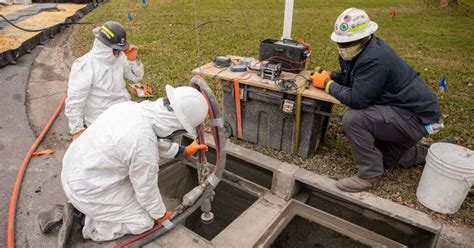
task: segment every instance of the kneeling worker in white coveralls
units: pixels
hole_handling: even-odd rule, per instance
[[[90,126],[93,121],[109,107],[122,102],[129,101],[131,98],[126,88],[125,78],[137,82],[143,79],[144,73],[143,65],[137,57],[138,49],[136,46],[128,44],[125,30],[119,22],[107,21],[102,26],[94,28],[93,32],[95,39],[92,49],[85,55],[75,60],[71,68],[68,84],[67,98],[65,108],[65,113],[69,121],[70,132],[74,140],[83,132],[86,126]]]
[[[197,126],[203,123],[208,113],[208,105],[203,95],[195,89],[187,86],[174,88],[166,85],[166,97],[153,101],[146,101],[139,103],[129,101],[112,106],[96,119],[94,123],[84,131],[82,135],[70,145],[64,157],[61,178],[63,189],[71,204],[67,204],[64,210],[66,217],[74,211],[73,206],[86,216],[82,232],[84,237],[97,241],[104,241],[116,239],[126,234],[140,234],[152,228],[155,224],[165,221],[171,213],[167,211],[158,188],[158,165],[159,157],[174,158],[193,155],[199,150],[207,150],[207,145],[194,142],[186,148],[171,142],[162,142],[162,140],[170,140],[173,136],[187,132],[195,136]],[[64,223],[57,240],[67,238],[71,223]]]

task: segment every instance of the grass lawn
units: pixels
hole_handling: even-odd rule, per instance
[[[312,34],[313,57],[309,69],[318,65],[328,69],[338,69],[336,45],[329,38],[336,18],[343,10],[351,6],[363,9],[379,24],[379,30],[375,33],[393,47],[395,51],[419,72],[433,91],[438,93],[443,122],[447,128],[423,141],[430,142],[449,136],[454,136],[458,144],[474,149],[474,39],[472,28],[474,24],[472,9],[473,1],[465,1],[465,6],[440,10],[434,0],[416,1],[393,1],[383,0],[349,1],[295,0],[292,38],[298,39],[306,32]],[[171,0],[148,0],[147,7],[137,0],[113,0],[84,17],[84,21],[93,22],[99,25],[108,20],[120,21],[126,28],[129,42],[140,47],[139,55],[145,66],[145,82],[152,84],[158,96],[162,96],[165,84],[186,85],[192,76],[191,70],[210,61],[214,56],[231,54],[258,58],[259,41],[266,38],[279,38],[282,31],[284,0],[229,0],[225,1],[211,0],[198,0],[196,5],[199,36],[196,36],[193,1]],[[341,124],[341,117],[346,107],[336,106],[327,144],[314,159],[303,159],[280,152],[235,140],[239,144],[332,178],[337,179],[354,174],[350,152]],[[421,167],[409,169],[390,169],[384,174],[383,183],[374,189],[372,193],[427,213],[442,221],[458,224],[474,225],[474,197],[468,197],[459,212],[450,216],[435,213],[425,208],[416,200],[415,191],[422,171]],[[81,56],[90,49],[93,39],[90,25],[77,25],[73,35],[73,48],[75,56]],[[444,75],[447,80],[449,90],[445,93],[439,92],[438,82]],[[216,93],[220,95],[220,87],[217,81],[209,81]],[[126,20],[129,12],[134,16],[132,21]],[[397,16],[391,17],[391,10],[396,10]]]

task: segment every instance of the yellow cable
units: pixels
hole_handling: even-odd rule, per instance
[[[298,155],[299,143],[300,130],[301,120],[301,108],[302,93],[305,89],[306,88],[302,87],[297,91],[296,106],[296,114],[294,130],[294,137],[293,142],[294,140],[293,147],[293,153],[294,155]]]

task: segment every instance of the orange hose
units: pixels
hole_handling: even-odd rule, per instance
[[[28,151],[23,160],[19,168],[10,199],[9,211],[8,211],[7,234],[7,248],[14,248],[14,235],[16,207],[19,193],[21,185],[26,168],[28,165],[33,153],[37,148],[52,125],[61,111],[67,97],[67,94],[65,94],[60,103],[51,117],[39,135],[34,143]]]

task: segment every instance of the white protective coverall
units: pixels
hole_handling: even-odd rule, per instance
[[[138,59],[130,62],[122,52],[117,59],[113,54],[113,49],[105,45],[96,38],[92,48],[88,53],[74,61],[70,72],[67,92],[68,96],[66,100],[65,113],[69,120],[70,133],[74,134],[83,129],[84,129],[84,121],[88,127],[102,113],[111,106],[118,103],[131,100],[130,96],[126,88],[126,83],[124,78],[137,82],[143,78],[144,72],[143,64]]]
[[[146,101],[139,103],[129,101],[117,104],[109,108],[70,145],[63,159],[63,167],[61,176],[62,186],[67,197],[78,210],[85,214],[85,225],[83,229],[83,237],[98,241],[103,241],[116,239],[126,234],[139,234],[152,228],[155,220],[160,218],[164,215],[166,210],[158,186],[158,166],[159,156],[169,158],[173,157],[178,153],[179,145],[174,143],[167,147],[166,155],[161,152],[157,137],[165,137],[177,130],[183,129],[175,114],[164,107],[162,98],[154,102]]]

